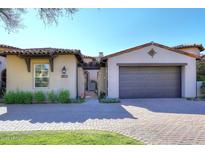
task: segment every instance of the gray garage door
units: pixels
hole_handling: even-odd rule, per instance
[[[181,97],[181,67],[163,67],[159,66],[147,67],[125,66],[120,66],[119,71],[119,94],[120,98],[174,98]]]

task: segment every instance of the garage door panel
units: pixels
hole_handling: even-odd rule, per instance
[[[124,67],[120,67],[119,76],[119,87],[120,85],[119,92],[120,98],[155,98],[168,97],[181,97],[181,68],[179,67],[134,67],[122,66]]]

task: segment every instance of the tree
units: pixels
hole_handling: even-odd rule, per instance
[[[202,58],[202,60],[197,60],[196,66],[197,70],[197,80],[200,81],[205,81],[205,62]]]
[[[0,8],[0,23],[2,23],[4,28],[9,32],[15,31],[19,29],[19,28],[23,28],[24,25],[22,23],[22,15],[28,12],[27,9],[23,9],[7,8]],[[64,9],[58,8],[38,8],[40,9],[35,9],[33,10],[37,11],[39,17],[44,23],[49,25],[52,24],[57,24],[60,17],[65,16],[71,16],[79,9],[71,8],[62,8]]]

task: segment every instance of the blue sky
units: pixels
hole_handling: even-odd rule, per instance
[[[27,15],[23,16],[23,23],[26,27],[14,33],[9,33],[2,28],[2,23],[0,23],[0,44],[7,44],[23,48],[46,47],[71,48],[76,49],[80,49],[83,54],[94,56],[99,54],[97,52],[104,52],[105,55],[152,41],[170,46],[174,46],[179,44],[200,43],[205,44],[205,9],[80,9],[77,13],[73,15],[73,18],[61,18],[58,25],[45,26],[42,21],[37,18],[37,14],[30,10]]]

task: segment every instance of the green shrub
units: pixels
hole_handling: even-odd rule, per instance
[[[102,99],[106,98],[106,93],[101,91],[99,95],[98,99]]]
[[[49,92],[48,93],[48,100],[51,102],[56,102],[57,101],[57,97],[58,97],[56,93],[53,91]]]
[[[31,92],[24,92],[24,103],[27,104],[31,104],[33,99],[33,93]]]
[[[9,91],[5,93],[3,98],[5,103],[8,104],[14,104],[15,102],[15,92],[11,91]]]
[[[69,103],[70,98],[70,94],[68,90],[61,90],[59,93],[58,98],[58,102],[63,103]]]
[[[75,99],[71,99],[70,98],[69,103],[84,103],[85,101],[86,100],[82,98],[79,98]]]
[[[205,75],[197,75],[197,81],[205,81]]]
[[[23,104],[24,102],[25,96],[23,91],[21,91],[17,90],[15,93],[15,103],[18,104]]]
[[[4,98],[4,102],[8,104],[27,104],[32,103],[32,94],[31,92],[27,92],[16,90],[18,91],[13,92],[15,91],[10,91],[6,93],[5,92]]]
[[[116,98],[106,98],[98,100],[102,103],[120,103],[120,100]]]
[[[34,100],[39,103],[45,101],[45,96],[44,92],[40,91],[36,91],[34,94]]]

